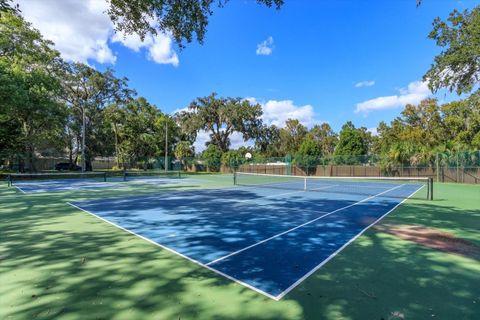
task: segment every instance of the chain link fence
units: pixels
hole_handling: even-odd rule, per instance
[[[94,171],[104,171],[125,169],[130,170],[171,170],[188,172],[192,173],[205,172],[233,173],[234,171],[271,174],[312,176],[350,176],[354,177],[369,176],[427,177],[432,177],[436,182],[480,183],[480,151],[469,151],[467,152],[450,152],[438,153],[433,156],[423,159],[413,158],[403,162],[393,161],[386,156],[374,155],[313,157],[307,156],[290,156],[271,158],[254,155],[252,159],[247,159],[243,156],[230,158],[206,159],[199,157],[191,157],[179,159],[172,157],[160,157],[144,159],[125,159],[119,164],[115,157],[96,157],[91,162]],[[36,171],[48,171],[69,170],[70,159],[63,157],[52,157],[38,157],[34,159]],[[9,171],[18,171],[13,162],[8,167],[4,165],[3,169]],[[76,163],[76,170],[81,163]]]

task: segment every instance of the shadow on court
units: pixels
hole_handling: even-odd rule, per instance
[[[22,197],[2,187],[0,211],[1,257],[0,317],[16,319],[136,319],[318,319],[359,318],[380,319],[423,318],[454,319],[458,318],[473,319],[479,310],[480,285],[478,263],[465,258],[438,252],[383,233],[370,230],[281,300],[276,302],[219,276],[178,256],[172,254],[66,205],[65,201],[80,200],[89,193]],[[416,223],[449,230],[470,241],[480,244],[478,234],[480,210],[413,200],[386,218],[389,223]],[[115,196],[114,192],[102,193],[100,197]]]

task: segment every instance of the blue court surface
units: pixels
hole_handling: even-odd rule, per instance
[[[287,190],[278,190],[269,188],[237,187],[221,189],[195,190],[157,193],[152,195],[122,198],[114,198],[70,203],[78,208],[118,227],[143,238],[277,301],[324,264],[364,231],[404,201],[397,194],[405,194],[405,199],[417,191],[419,187],[414,185],[392,185],[377,190],[374,196]],[[396,189],[396,198],[384,196]]]
[[[138,176],[140,177],[131,178],[127,181],[125,181],[120,177],[116,177],[108,178],[108,181],[101,181],[89,179],[57,179],[45,180],[17,181],[12,185],[23,193],[34,193],[53,192],[79,190],[83,190],[105,188],[121,188],[130,186],[134,184],[150,184],[159,186],[169,184],[175,184],[196,182],[192,179],[169,178],[161,177],[146,177]]]

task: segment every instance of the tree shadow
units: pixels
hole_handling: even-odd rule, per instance
[[[466,258],[435,251],[375,230],[370,230],[278,302],[272,300],[234,283],[178,256],[135,237],[65,204],[65,202],[131,196],[133,191],[138,195],[153,195],[159,192],[159,188],[149,186],[130,190],[113,190],[83,191],[36,195],[21,195],[13,190],[0,187],[1,253],[0,318],[27,319],[67,318],[72,319],[315,319],[323,318],[380,319],[421,318],[474,318],[479,311],[480,283],[478,262]],[[423,201],[410,201],[387,217],[388,223],[414,223],[452,230],[460,237],[480,245],[478,234],[480,213],[478,209],[460,209],[442,202],[438,205]],[[178,191],[178,186],[164,187],[160,190]],[[196,184],[184,188],[197,188]]]

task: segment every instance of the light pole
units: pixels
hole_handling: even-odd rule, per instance
[[[85,172],[86,170],[85,151],[85,138],[86,126],[85,107],[83,106],[81,107],[82,111],[82,151],[81,155],[82,159],[82,172]]]

